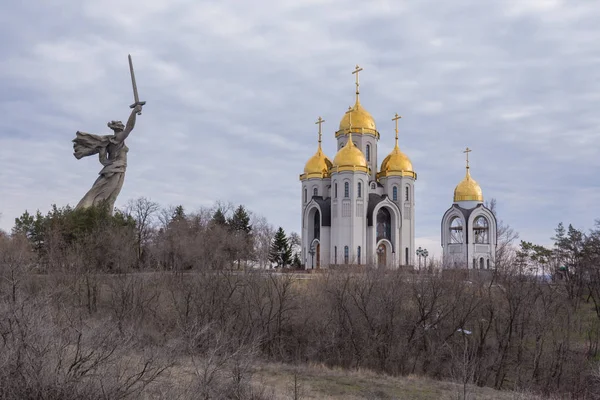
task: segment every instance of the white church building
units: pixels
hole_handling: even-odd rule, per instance
[[[396,123],[395,146],[379,165],[377,147],[380,137],[373,117],[360,103],[358,74],[362,69],[357,66],[353,72],[356,76],[356,94],[355,103],[344,115],[335,134],[338,151],[332,161],[323,152],[321,145],[321,127],[323,120],[319,117],[319,137],[317,151],[307,162],[301,175],[302,243],[301,259],[306,269],[318,268],[339,264],[379,265],[394,268],[404,265],[414,265],[415,253],[415,214],[414,185],[418,177],[408,156],[400,150],[398,139],[398,114],[393,119]],[[484,207],[480,188],[470,176],[467,165],[467,177],[456,187],[454,204],[446,213],[442,222],[442,246],[444,250],[444,265],[464,268],[464,262],[472,257],[478,264],[482,258],[484,267],[493,265],[496,239],[495,219],[490,211]],[[482,239],[484,230],[479,227],[483,222],[482,217],[486,222],[486,236]],[[470,190],[479,191],[474,194],[464,194]],[[477,238],[470,232],[477,232]]]

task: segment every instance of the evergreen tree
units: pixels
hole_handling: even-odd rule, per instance
[[[294,255],[293,261],[292,263],[295,268],[299,269],[302,267],[299,253],[297,251]]]
[[[250,224],[250,217],[248,213],[244,207],[241,204],[235,211],[231,217],[228,221],[228,225],[235,231],[242,232],[249,234],[251,232],[252,228]]]
[[[250,221],[250,216],[244,207],[241,204],[234,212],[232,216],[228,219],[227,224],[231,232],[232,240],[229,250],[232,259],[237,261],[237,268],[240,268],[242,259],[248,260],[253,258],[253,246]]]
[[[171,222],[182,221],[186,219],[186,217],[183,206],[181,205],[180,205],[176,207],[171,218]]]
[[[275,263],[277,267],[284,267],[290,265],[292,258],[292,254],[290,246],[288,240],[284,231],[282,227],[279,228],[275,235],[271,248],[269,260],[273,263]]]
[[[227,225],[227,221],[225,215],[220,207],[219,206],[213,215],[212,220],[213,223],[220,226],[225,226]]]

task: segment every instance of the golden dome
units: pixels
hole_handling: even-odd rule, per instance
[[[359,171],[368,172],[368,167],[365,156],[359,148],[355,146],[352,140],[352,133],[349,131],[347,143],[339,150],[334,159],[332,171],[336,172],[347,171]]]
[[[377,175],[377,178],[389,176],[409,176],[416,180],[417,176],[413,169],[412,163],[411,162],[407,155],[400,150],[398,144],[398,121],[401,117],[396,114],[393,121],[396,121],[395,138],[395,145],[392,151],[382,162],[380,171]]]
[[[361,105],[357,95],[357,98],[354,107],[351,108],[349,112],[346,112],[341,121],[339,127],[339,129],[336,133],[336,137],[347,134],[351,131],[354,133],[361,134],[369,133],[374,135],[379,139],[379,134],[376,129],[374,118],[371,115],[362,105]]]
[[[454,202],[463,201],[474,201],[483,202],[483,197],[481,188],[475,180],[471,178],[469,166],[467,164],[466,171],[466,175],[464,179],[457,185],[454,191]]]
[[[356,99],[354,107],[350,108],[349,112],[346,112],[341,121],[338,130],[335,135],[336,138],[342,135],[347,135],[350,131],[354,133],[361,134],[369,133],[374,135],[379,139],[379,134],[376,129],[375,121],[369,112],[362,107],[359,100],[359,72],[363,70],[362,68],[357,65],[355,69],[352,73],[356,76]]]
[[[328,157],[324,154],[321,148],[321,144],[319,142],[319,146],[317,151],[307,162],[304,169],[304,174],[300,175],[300,180],[312,178],[327,178],[329,175],[329,171],[332,167],[332,163]]]
[[[332,167],[332,163],[328,157],[323,153],[321,146],[321,139],[322,135],[321,128],[322,123],[326,121],[319,117],[316,123],[319,125],[318,138],[318,147],[317,151],[307,162],[304,169],[304,173],[300,176],[300,180],[303,180],[313,178],[318,178],[320,179],[329,177],[329,172]]]
[[[379,174],[379,176],[383,177],[388,176],[410,176],[416,179],[416,173],[414,172],[412,164],[408,156],[399,149],[397,141],[396,140],[396,145],[390,154],[383,160]]]

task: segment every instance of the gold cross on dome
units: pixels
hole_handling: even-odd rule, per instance
[[[467,147],[465,151],[462,152],[466,154],[466,158],[467,168],[469,167],[469,154],[472,150]]]
[[[349,131],[351,131],[352,127],[352,110],[353,110],[351,106],[349,106],[348,109],[349,110],[345,113],[349,114]]]
[[[398,131],[399,133],[398,124],[398,120],[402,118],[402,116],[399,116],[396,112],[394,119],[393,117],[392,121],[395,121],[395,129],[396,139],[398,139]]]
[[[358,100],[359,90],[359,72],[363,70],[363,68],[358,65],[356,65],[355,70],[351,73],[356,75],[356,94]]]
[[[314,123],[319,125],[318,131],[319,137],[319,143],[321,143],[322,131],[322,124],[326,121],[320,116],[319,116],[317,121]]]

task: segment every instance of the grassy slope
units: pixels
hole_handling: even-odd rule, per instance
[[[347,371],[340,369],[332,369],[321,366],[305,366],[295,367],[291,365],[268,363],[255,367],[254,381],[265,386],[274,393],[277,399],[293,399],[294,388],[294,373],[297,372],[297,380],[301,399],[403,399],[428,400],[463,399],[463,389],[462,385],[450,382],[446,382],[411,376],[407,377],[392,377],[384,375],[379,375],[369,371]],[[533,396],[501,391],[469,385],[467,389],[467,399],[488,400],[495,399],[506,400],[537,399]]]

